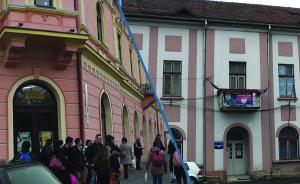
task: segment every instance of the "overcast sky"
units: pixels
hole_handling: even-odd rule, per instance
[[[257,4],[262,4],[269,5],[280,6],[291,7],[300,8],[300,0],[217,0],[219,1],[236,2],[246,3]]]

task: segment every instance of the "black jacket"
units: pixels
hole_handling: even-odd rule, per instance
[[[94,143],[89,146],[88,147],[85,152],[86,160],[89,165],[91,165],[93,162],[93,160],[96,156],[101,145],[102,146],[104,145],[100,143],[98,144],[94,142]]]
[[[141,156],[142,154],[143,149],[141,143],[136,141],[135,140],[134,147],[134,155],[137,156]]]
[[[82,148],[77,146],[77,145],[73,146],[72,148],[71,161],[73,170],[78,171],[82,171],[84,169],[85,163],[83,152],[83,149]]]
[[[49,163],[53,154],[52,148],[50,146],[46,145],[42,148],[42,150],[40,154],[39,161],[43,163],[47,166],[49,166]]]

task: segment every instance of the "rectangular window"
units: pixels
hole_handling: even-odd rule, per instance
[[[164,61],[163,74],[163,96],[168,96],[181,97],[181,75],[182,70],[181,65],[181,61]]]
[[[118,56],[121,64],[122,62],[122,38],[120,34],[117,34],[117,37],[118,41],[117,39],[118,43]]]
[[[295,97],[294,88],[294,65],[290,64],[280,64],[278,65],[279,83],[279,91],[280,97]]]
[[[52,0],[35,0],[34,2],[36,6],[47,7],[53,7],[53,3]]]
[[[138,64],[139,74],[139,79],[141,85],[142,83],[142,77],[141,66],[142,68],[140,60],[138,60]]]
[[[132,50],[133,49],[129,48],[129,54],[130,64],[131,76],[134,76],[133,67],[132,53]]]
[[[229,65],[229,88],[232,89],[246,89],[246,63],[240,62],[230,62]]]

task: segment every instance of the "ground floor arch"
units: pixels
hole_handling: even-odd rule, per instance
[[[134,133],[135,139],[140,136],[139,123],[139,118],[137,112],[134,112]]]
[[[29,140],[32,144],[32,151],[37,154],[47,138],[58,139],[64,139],[66,135],[65,106],[64,95],[58,86],[51,80],[43,76],[39,76],[38,80],[32,76],[27,76],[17,81],[10,90],[8,97],[8,139],[9,149],[8,151],[10,160],[12,158],[15,152],[17,152],[23,140]]]
[[[238,126],[232,126],[228,128],[225,132],[224,159],[224,168],[227,169],[227,175],[249,175],[252,171],[252,139],[251,134],[249,129],[244,126],[240,126],[236,125]]]
[[[146,119],[143,115],[143,129],[142,133],[143,132],[142,136],[143,138],[144,148],[145,152],[148,152],[149,148],[149,125],[148,127]]]

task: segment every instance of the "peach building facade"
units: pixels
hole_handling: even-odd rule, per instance
[[[46,138],[60,139],[64,140],[66,136],[79,137],[83,139],[94,139],[95,134],[100,133],[104,135],[113,135],[118,143],[124,135],[132,144],[136,137],[141,137],[147,151],[157,133],[164,134],[164,124],[158,109],[154,104],[153,95],[149,91],[149,87],[143,70],[135,52],[129,35],[122,21],[115,1],[111,0],[98,1],[94,0],[89,1],[81,0],[68,1],[52,0],[9,0],[0,2],[0,89],[0,159],[11,159],[24,140],[30,140],[32,144],[32,151],[38,153]]]

